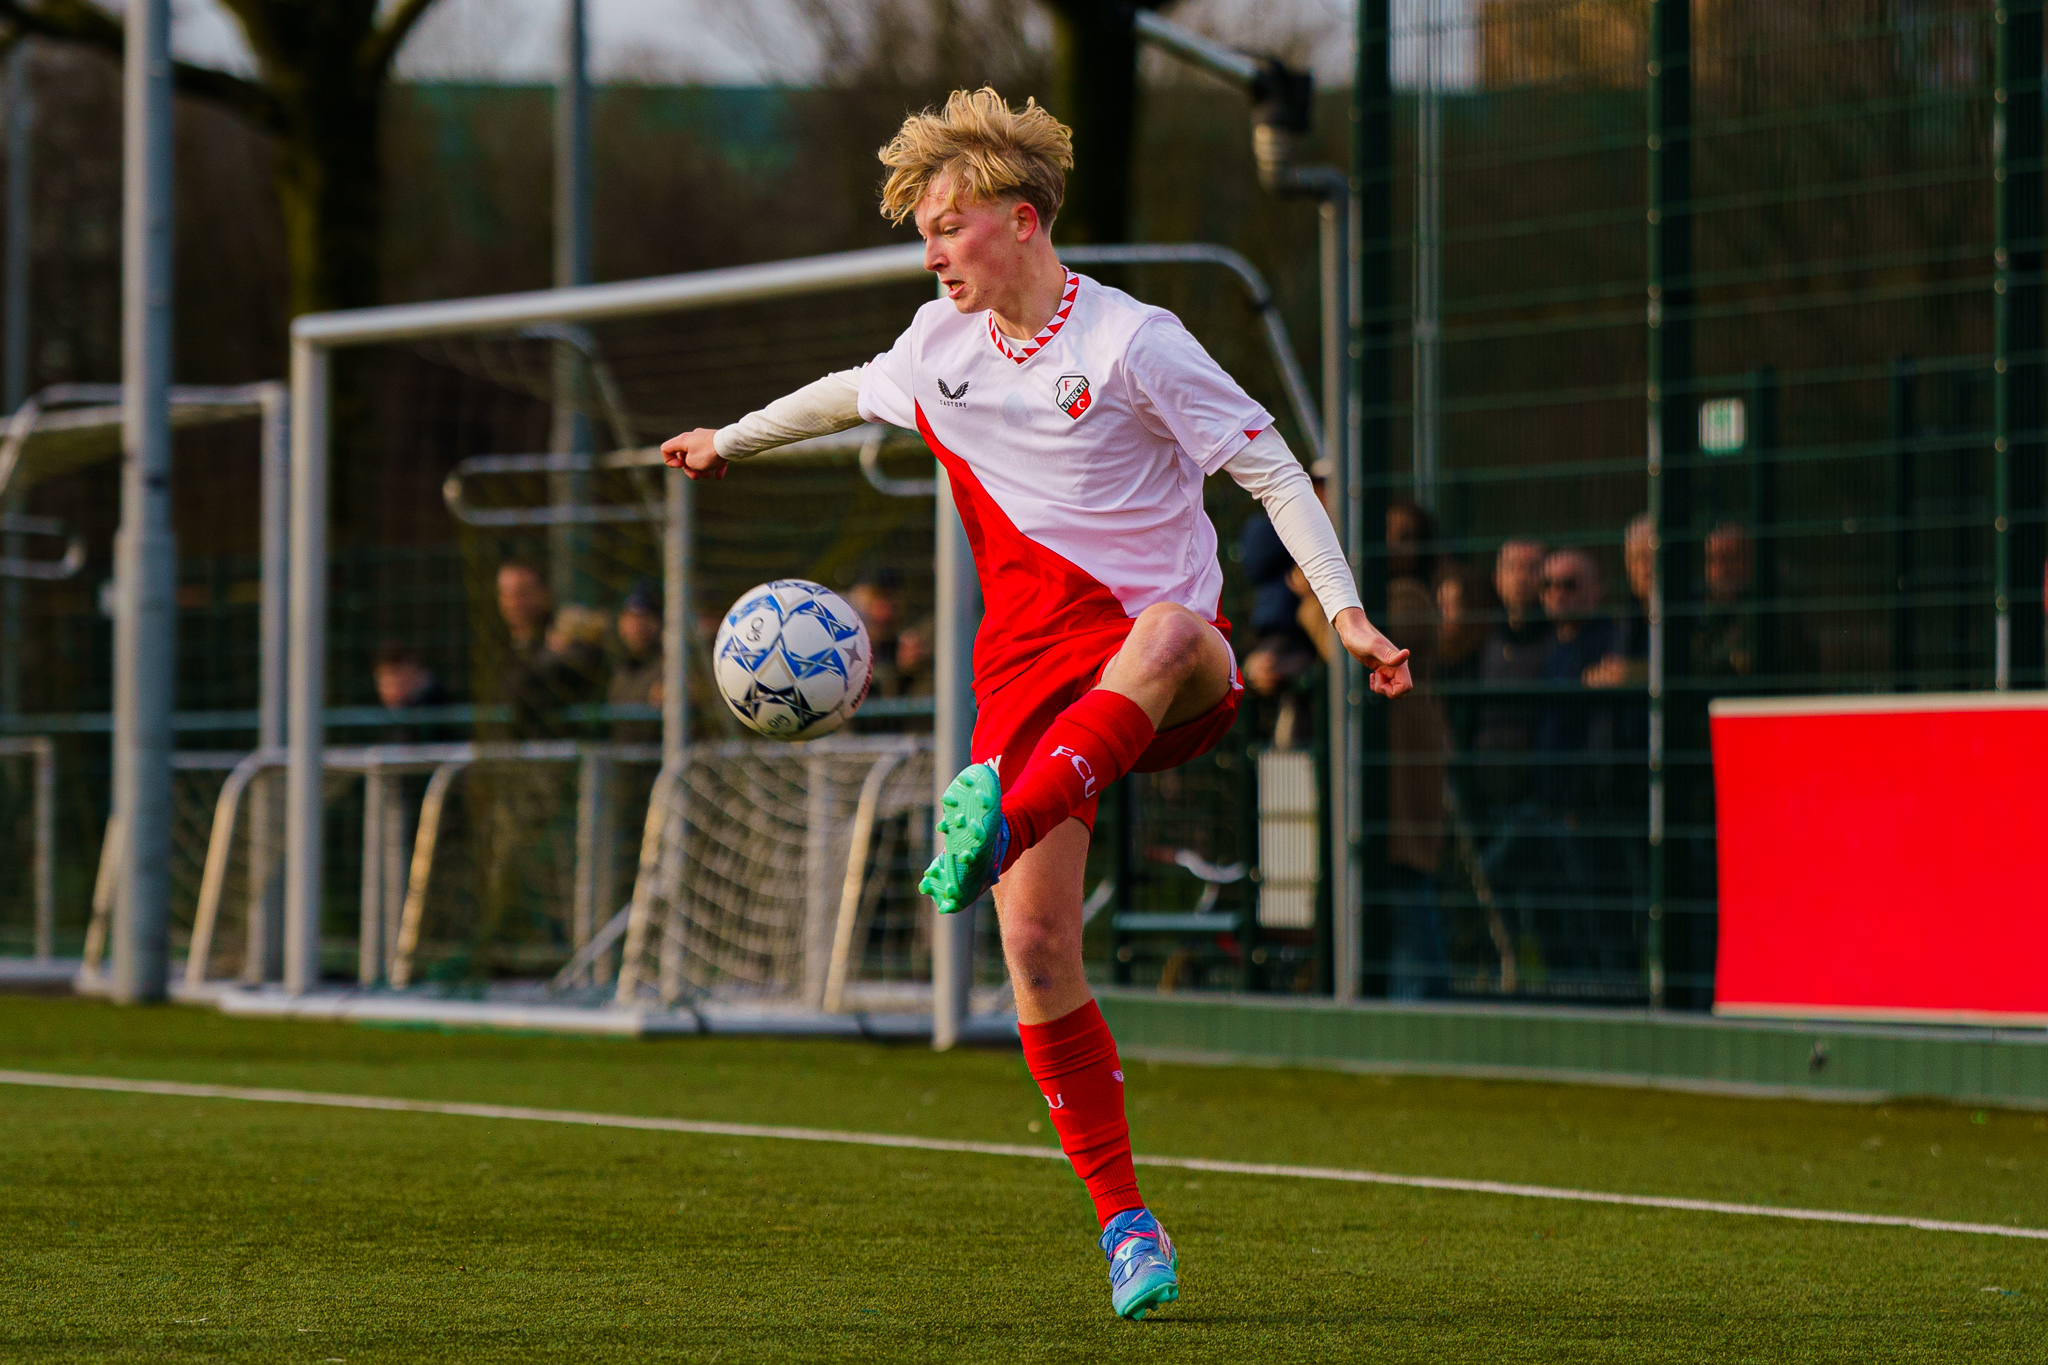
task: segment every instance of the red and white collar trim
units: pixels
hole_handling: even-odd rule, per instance
[[[1020,365],[1044,347],[1061,329],[1073,310],[1078,296],[1080,277],[1069,269],[1066,273],[1065,286],[1060,304],[1054,315],[1041,331],[1028,342],[1019,346],[1001,333],[996,324],[993,311],[989,313],[988,324],[991,339],[1003,354]]]

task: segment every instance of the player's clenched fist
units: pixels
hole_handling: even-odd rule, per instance
[[[668,467],[684,469],[691,479],[723,479],[729,463],[718,454],[714,446],[715,429],[701,428],[670,438],[659,448]]]
[[[1362,610],[1353,608],[1339,612],[1333,624],[1347,651],[1367,666],[1372,690],[1391,699],[1397,698],[1410,691],[1413,685],[1408,662],[1410,651],[1399,648],[1369,622]]]

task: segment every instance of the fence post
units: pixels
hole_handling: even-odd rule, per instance
[[[385,805],[387,794],[383,771],[373,765],[365,769],[360,894],[358,981],[364,987],[375,986],[383,975],[384,948],[383,934],[386,917],[383,902],[385,887]]]
[[[1993,116],[1995,250],[1994,257],[1994,539],[1996,560],[1994,688],[2041,685],[2044,663],[2044,618],[2038,606],[2048,534],[2048,443],[2043,440],[2043,335],[2042,0],[2009,0],[1995,12],[1996,69]],[[2016,603],[2024,607],[2017,630],[2012,620]]]
[[[1671,903],[1688,895],[1690,839],[1668,838],[1674,812],[1681,823],[1696,818],[1690,771],[1675,775],[1669,757],[1674,746],[1691,763],[1691,747],[1704,741],[1692,721],[1697,699],[1670,681],[1691,673],[1691,627],[1672,632],[1674,609],[1689,623],[1698,550],[1694,544],[1692,452],[1696,442],[1696,396],[1693,392],[1690,15],[1687,0],[1653,0],[1648,70],[1648,116],[1647,445],[1647,497],[1657,533],[1656,578],[1650,610],[1648,781],[1650,789],[1648,832],[1650,878],[1646,964],[1651,1006],[1658,1009],[1667,1002]],[[1686,952],[1690,936],[1678,935],[1679,966],[1696,968]]]
[[[1331,483],[1333,511],[1368,617],[1384,625],[1386,609],[1386,563],[1383,541],[1391,471],[1391,368],[1393,285],[1393,109],[1390,0],[1362,0],[1358,7],[1357,66],[1354,78],[1352,200],[1347,237],[1347,309],[1351,371],[1343,404],[1345,442],[1333,452],[1341,478]],[[1387,717],[1384,705],[1369,705],[1363,670],[1333,641],[1332,671],[1342,679],[1330,691],[1332,875],[1334,999],[1353,1000],[1363,987],[1364,910],[1367,892],[1382,896],[1386,888]]]
[[[292,349],[292,442],[289,551],[290,653],[288,675],[288,764],[286,780],[286,867],[284,979],[287,991],[296,995],[315,989],[319,981],[322,860],[325,642],[328,427],[330,355],[320,344],[295,337]]]

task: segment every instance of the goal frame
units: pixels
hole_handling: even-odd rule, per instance
[[[291,327],[289,648],[286,714],[284,986],[292,996],[313,992],[319,979],[323,812],[321,787],[327,614],[327,553],[332,359],[350,347],[681,312],[808,294],[919,280],[927,275],[921,245],[908,244],[639,280],[300,316]],[[944,479],[936,488],[934,770],[939,789],[967,761],[974,711],[971,650],[982,607],[965,532]],[[1315,453],[1323,448],[1324,427],[1264,278],[1240,253],[1208,243],[1065,248],[1062,259],[1074,264],[1204,263],[1222,267],[1238,279],[1256,312],[1295,416]],[[690,482],[680,470],[666,469],[663,538],[664,579],[663,770],[683,762],[688,723],[685,652],[690,620]],[[933,1046],[944,1050],[958,1041],[967,1016],[973,945],[972,915],[937,916],[933,932]]]

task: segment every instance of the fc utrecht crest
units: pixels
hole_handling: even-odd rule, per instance
[[[1072,419],[1078,419],[1091,407],[1092,399],[1089,380],[1085,376],[1077,374],[1059,376],[1056,386],[1056,405]]]

